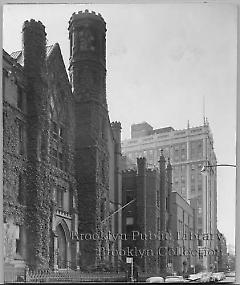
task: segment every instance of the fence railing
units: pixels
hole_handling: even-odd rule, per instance
[[[65,283],[78,282],[76,283],[83,282],[117,282],[126,281],[126,276],[125,272],[116,273],[114,272],[83,272],[79,270],[64,269],[60,269],[56,271],[46,270],[31,271],[27,269],[17,269],[12,266],[6,266],[4,272],[4,283],[16,283],[20,282],[29,283],[54,283],[61,282]]]
[[[107,272],[99,272],[85,273],[80,271],[66,270],[60,270],[56,271],[46,272],[41,271],[37,272],[33,272],[29,271],[26,275],[26,283],[30,282],[31,283],[41,282],[42,283],[46,282],[49,283],[54,282],[52,283],[61,282],[110,282],[125,281],[126,277],[126,273],[115,274],[117,273]]]
[[[97,282],[124,282],[128,280],[128,276],[127,272],[122,271],[117,273],[115,272],[84,272],[80,270],[74,270],[70,269],[71,265],[69,262],[69,266],[66,264],[62,264],[67,267],[63,269],[60,268],[54,271],[52,270],[45,270],[31,271],[27,268],[16,268],[10,264],[4,266],[4,279],[5,283],[16,283],[20,282],[29,283],[55,283],[59,282],[66,283]],[[139,271],[138,277],[138,281],[145,281],[150,275],[146,273],[140,273]]]

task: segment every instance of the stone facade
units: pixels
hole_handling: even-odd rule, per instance
[[[136,200],[124,209],[123,214],[123,227],[122,232],[126,234],[128,238],[123,241],[123,248],[127,253],[127,248],[131,248],[141,250],[143,254],[142,258],[140,252],[133,257],[136,264],[140,267],[142,271],[155,274],[166,274],[166,266],[169,261],[167,255],[160,256],[158,252],[161,247],[170,247],[172,243],[170,237],[170,209],[169,204],[171,193],[171,163],[165,164],[165,159],[162,154],[160,157],[160,171],[156,169],[148,169],[146,166],[146,158],[137,158],[137,170],[127,170],[123,171],[123,200],[124,204],[128,203],[132,200]]]
[[[135,262],[143,271],[164,276],[173,274],[174,272],[182,274],[183,270],[190,271],[191,267],[195,267],[197,261],[195,257],[190,255],[186,256],[180,255],[182,250],[197,250],[197,245],[196,240],[189,241],[182,238],[180,234],[186,233],[188,235],[190,231],[192,234],[196,233],[196,222],[194,204],[193,199],[190,206],[176,191],[172,191],[172,168],[169,158],[167,163],[162,151],[159,161],[159,167],[154,169],[147,168],[147,163],[145,158],[137,158],[137,169],[123,170],[123,201],[125,205],[132,200],[136,200],[128,205],[123,212],[123,228],[122,232],[127,235],[127,239],[123,241],[123,248],[128,254],[128,248],[141,250],[133,257]],[[142,258],[140,252],[144,253]],[[133,251],[134,255],[137,252]]]
[[[171,192],[171,221],[170,226],[172,230],[173,242],[174,240],[173,249],[172,256],[173,270],[179,274],[182,274],[184,270],[190,273],[191,268],[195,268],[197,264],[197,256],[196,252],[198,240],[194,238],[190,238],[190,235],[193,235],[197,233],[196,229],[196,225],[195,212],[194,208],[189,205],[177,192]],[[175,256],[173,253],[177,253]]]
[[[11,54],[3,53],[3,102],[4,130],[4,208],[5,242],[5,262],[15,264],[17,259],[33,269],[46,268],[78,268],[97,264],[106,260],[117,266],[118,259],[109,260],[109,256],[100,254],[99,247],[121,248],[121,242],[114,242],[80,238],[84,234],[106,235],[109,230],[117,234],[121,228],[121,216],[119,212],[111,217],[107,218],[121,206],[121,124],[117,122],[110,123],[108,113],[106,94],[106,52],[105,41],[106,25],[102,17],[87,11],[72,15],[69,23],[70,53],[70,83],[63,61],[59,45],[46,46],[46,33],[43,24],[34,20],[26,21],[23,26],[23,50]]]

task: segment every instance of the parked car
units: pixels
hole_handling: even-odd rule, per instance
[[[235,271],[230,271],[226,273],[226,277],[235,277]]]
[[[210,272],[203,272],[202,274],[201,272],[201,277],[199,281],[200,282],[202,283],[213,282],[215,281],[212,273]]]
[[[188,278],[189,281],[191,282],[196,281],[200,281],[202,276],[202,273],[197,273],[195,274],[190,274]]]
[[[225,279],[226,277],[224,273],[225,272],[217,272],[212,274],[214,279],[216,280],[214,281],[220,281]]]
[[[165,279],[165,283],[186,283],[191,282],[187,279],[184,279],[183,276],[167,276]]]
[[[154,277],[150,277],[146,279],[146,282],[149,283],[164,283],[164,279],[165,278],[156,276]]]

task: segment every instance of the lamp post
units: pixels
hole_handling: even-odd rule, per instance
[[[203,175],[207,175],[208,173],[208,169],[211,169],[217,167],[232,167],[236,168],[237,166],[233,164],[216,164],[210,165],[212,164],[206,164],[208,165],[204,165],[201,170],[201,172]],[[218,262],[215,261],[215,263],[217,266],[217,271],[218,269]],[[236,217],[237,219],[237,216]]]
[[[236,169],[236,165],[230,164],[217,164],[215,165],[204,165],[202,169],[201,170],[202,175],[203,174],[207,174],[207,168],[211,168],[223,166],[228,167],[235,167]]]

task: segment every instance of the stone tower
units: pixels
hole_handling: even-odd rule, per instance
[[[90,264],[95,264],[102,260],[107,258],[100,249],[108,247],[108,240],[103,241],[98,238],[101,235],[106,235],[109,229],[109,220],[104,221],[109,214],[109,163],[108,140],[110,129],[106,99],[106,24],[101,15],[85,10],[85,12],[74,13],[69,22],[70,56],[70,64],[69,69],[72,88],[75,104],[75,133],[76,137],[75,144],[75,167],[78,192],[79,230],[79,234],[89,234],[80,239],[81,249],[81,256],[82,266]]]
[[[40,268],[48,268],[49,262],[50,221],[50,190],[48,178],[49,176],[49,160],[48,156],[49,148],[49,120],[46,72],[46,39],[45,26],[39,21],[32,20],[25,21],[22,30],[23,36],[24,75],[25,79],[27,108],[28,112],[27,121],[27,164],[25,176],[27,181],[26,186],[27,194],[24,203],[26,205],[25,234],[24,242],[28,245],[28,250],[25,254],[28,263],[33,269]]]

